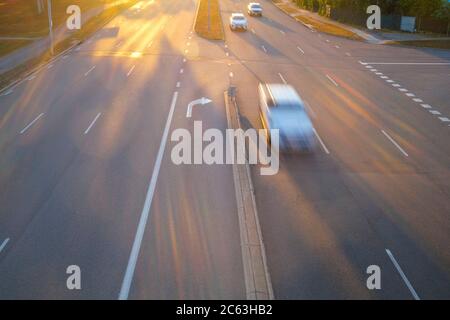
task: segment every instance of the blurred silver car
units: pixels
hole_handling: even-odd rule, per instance
[[[283,84],[259,84],[259,99],[260,115],[262,123],[268,135],[268,142],[270,142],[270,129],[279,129],[280,143],[280,150],[284,151],[305,152],[310,152],[315,148],[316,142],[313,125],[306,111],[302,100],[296,91],[292,86]]]
[[[230,27],[233,31],[234,30],[238,29],[247,30],[248,26],[248,23],[246,17],[241,13],[232,13],[230,19]]]
[[[248,4],[247,9],[249,15],[252,16],[262,16],[262,7],[260,3],[252,2]]]

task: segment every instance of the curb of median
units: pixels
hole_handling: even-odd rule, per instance
[[[248,300],[274,300],[274,295],[270,275],[268,270],[266,257],[258,215],[250,169],[248,162],[244,164],[233,164],[233,176],[235,188],[239,222],[241,246],[243,261],[246,292],[246,296]],[[230,87],[224,94],[228,128],[235,129],[241,129],[238,108],[235,97],[235,87]],[[233,150],[234,154],[237,151]]]

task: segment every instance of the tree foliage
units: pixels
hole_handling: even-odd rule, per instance
[[[413,16],[417,17],[419,28],[422,20],[425,18],[431,17],[446,21],[450,26],[450,3],[446,0],[291,0],[294,2],[300,7],[313,11],[318,11],[321,15],[325,14],[327,5],[331,6],[331,8],[350,8],[356,12],[365,12],[368,6],[375,4],[380,6],[383,14],[399,14]]]

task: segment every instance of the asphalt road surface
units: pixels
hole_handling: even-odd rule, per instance
[[[193,132],[194,121],[201,120],[204,128],[227,129],[223,92],[231,85],[236,86],[241,122],[245,128],[260,128],[257,99],[258,82],[291,83],[306,101],[320,141],[313,155],[282,155],[279,174],[261,177],[258,164],[251,168],[267,261],[276,299],[450,299],[450,51],[383,46],[351,41],[311,31],[276,8],[270,1],[263,1],[264,17],[250,19],[248,32],[231,32],[226,24],[232,11],[245,11],[246,2],[235,0],[220,1],[227,41],[206,41],[191,32],[198,2],[191,0],[145,0],[121,14],[89,39],[0,96],[0,299],[105,299],[245,299],[246,293],[232,167],[228,165],[175,165],[170,158],[172,131],[181,127]],[[66,268],[72,264],[81,267],[81,290],[68,290]],[[369,290],[366,285],[368,266],[379,265],[381,272],[381,290]],[[194,108],[192,118],[186,117],[187,104],[204,96],[213,102]]]

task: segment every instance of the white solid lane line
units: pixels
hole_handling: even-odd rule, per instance
[[[98,113],[97,115],[86,130],[85,129],[84,135],[88,134],[89,132],[96,122],[101,115],[101,113]]]
[[[126,300],[128,297],[136,265],[147,222],[149,215],[152,202],[160,169],[163,158],[164,152],[167,142],[169,132],[178,96],[178,92],[175,92],[173,96],[171,105],[158,152],[145,200],[132,248],[129,259],[125,275],[124,277],[119,295],[119,300]]]
[[[322,147],[327,154],[331,154],[330,153],[328,149],[325,145],[321,138],[317,132],[315,128],[313,128],[313,130],[316,136]]]
[[[90,68],[84,75],[85,77],[97,67],[95,66],[94,66]]]
[[[303,54],[305,53],[303,49],[298,46],[297,45],[297,49]]]
[[[383,130],[381,130],[382,132],[394,145],[407,157],[409,156],[392,137]]]
[[[364,65],[366,64],[379,65],[437,65],[435,66],[444,65],[450,65],[450,63],[422,63],[404,62],[364,62],[359,62]]]
[[[391,261],[392,262],[402,278],[408,288],[415,300],[420,300],[419,296],[418,295],[412,286],[410,282],[406,276],[398,263],[393,255],[389,249],[385,249],[385,250],[389,257]]]
[[[0,246],[0,254],[2,251],[6,246],[10,239],[8,238],[6,238],[2,243]]]
[[[133,65],[129,71],[128,70],[127,77],[129,77],[131,75],[135,68],[135,65]]]
[[[278,73],[278,74],[280,78],[284,84],[287,84],[287,82],[284,78],[281,73]]]
[[[325,76],[337,87],[339,86],[335,80],[328,75]]]
[[[23,129],[20,132],[20,134],[23,134],[36,122],[45,114],[43,113],[40,114],[30,123]]]

